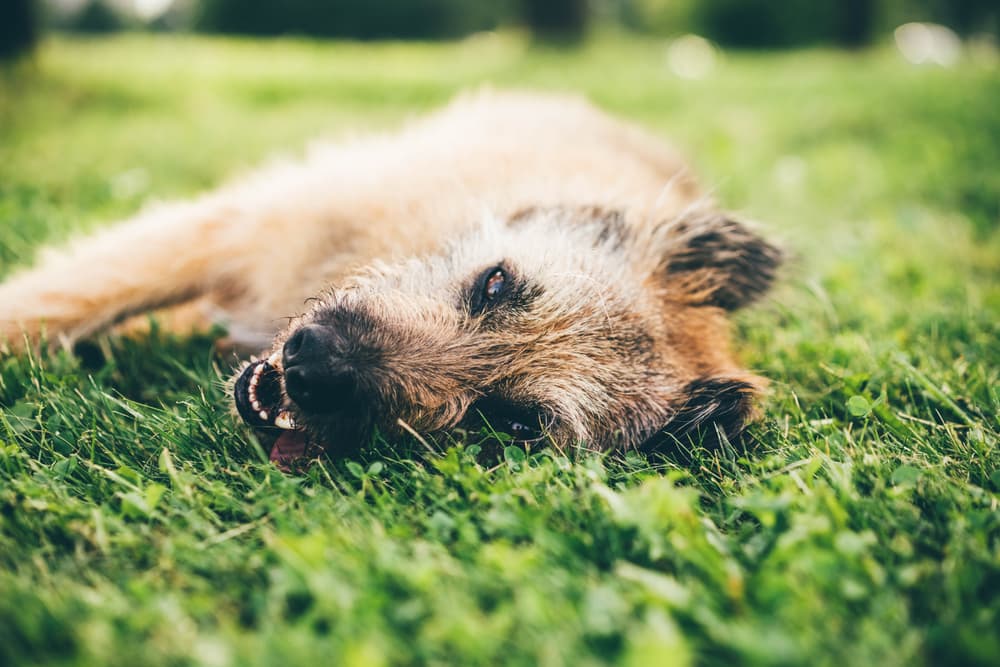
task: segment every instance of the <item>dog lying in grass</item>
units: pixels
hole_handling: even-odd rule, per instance
[[[13,345],[47,336],[68,344],[152,310],[174,331],[221,322],[237,348],[262,355],[239,370],[231,387],[238,414],[272,444],[272,458],[282,463],[320,447],[335,455],[358,445],[374,431],[432,433],[484,424],[523,443],[545,439],[560,447],[580,445],[594,449],[651,447],[698,432],[736,437],[753,413],[753,400],[764,381],[741,368],[729,350],[727,314],[763,295],[774,279],[780,251],[707,201],[673,153],[648,133],[613,119],[578,99],[514,93],[482,92],[464,97],[393,135],[357,139],[315,149],[300,162],[276,164],[192,201],[161,205],[45,256],[0,286],[0,336]]]

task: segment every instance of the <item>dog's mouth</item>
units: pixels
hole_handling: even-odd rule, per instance
[[[305,463],[323,452],[325,443],[317,441],[308,428],[295,418],[302,411],[297,409],[284,390],[283,374],[280,368],[280,352],[266,359],[255,361],[246,367],[235,381],[233,391],[236,408],[243,421],[256,431],[262,442],[271,442],[270,460],[285,472],[302,468]],[[539,442],[547,437],[555,423],[554,418],[536,406],[522,404],[492,395],[486,395],[475,401],[459,424],[459,428],[494,438],[501,443],[528,445]]]
[[[238,377],[234,386],[234,398],[237,410],[243,420],[267,439],[273,439],[269,459],[280,468],[287,470],[311,454],[314,447],[307,432],[298,426],[282,387],[282,375],[277,365],[280,355],[276,353],[267,359],[253,362]]]

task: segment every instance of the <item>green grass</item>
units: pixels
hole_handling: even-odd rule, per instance
[[[278,151],[295,151],[315,135],[386,126],[478,83],[586,91],[598,103],[674,139],[726,205],[761,220],[796,253],[783,285],[770,301],[738,318],[742,356],[774,384],[749,449],[699,450],[668,460],[510,452],[496,467],[485,468],[459,447],[433,457],[386,445],[356,461],[331,461],[298,478],[281,474],[229,415],[221,384],[231,361],[213,358],[209,339],[116,342],[106,365],[89,369],[68,356],[0,359],[0,664],[168,665],[327,664],[345,665],[996,664],[1000,661],[1000,458],[997,417],[1000,400],[1000,76],[995,64],[968,62],[955,69],[912,68],[891,52],[730,55],[702,82],[674,79],[656,42],[601,41],[581,53],[530,52],[509,36],[448,45],[360,45],[138,38],[46,44],[36,62],[0,73],[0,273],[29,261],[38,245],[131,213],[147,198],[194,194]]]

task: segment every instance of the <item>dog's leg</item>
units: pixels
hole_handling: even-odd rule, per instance
[[[66,344],[146,311],[185,302],[214,289],[238,290],[231,277],[254,257],[253,230],[241,229],[239,208],[227,207],[225,197],[211,196],[193,202],[165,205],[142,213],[132,219],[76,241],[63,249],[44,253],[33,268],[16,273],[0,286],[0,341],[17,348],[25,340],[34,345],[45,330],[50,341]]]

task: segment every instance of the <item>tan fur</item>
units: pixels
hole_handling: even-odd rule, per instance
[[[423,431],[454,426],[484,391],[526,398],[559,415],[557,436],[595,446],[638,445],[683,411],[692,380],[723,377],[757,387],[761,381],[741,370],[729,352],[725,311],[724,290],[749,274],[746,301],[767,287],[773,266],[743,268],[742,244],[755,244],[771,266],[777,254],[741,226],[726,222],[700,193],[681,161],[655,137],[608,117],[579,99],[528,94],[480,92],[459,98],[444,109],[393,134],[316,146],[300,161],[274,164],[192,201],[159,206],[39,258],[34,267],[13,275],[0,288],[0,336],[13,345],[41,334],[69,343],[150,310],[182,308],[173,326],[189,328],[201,318],[228,326],[230,338],[247,350],[276,350],[299,325],[326,317],[336,308],[363,310],[373,323],[372,342],[388,355],[384,404],[400,419]],[[500,331],[488,331],[455,306],[475,272],[507,258],[545,292],[526,317],[510,319]],[[699,253],[710,253],[712,262],[702,267]]]

